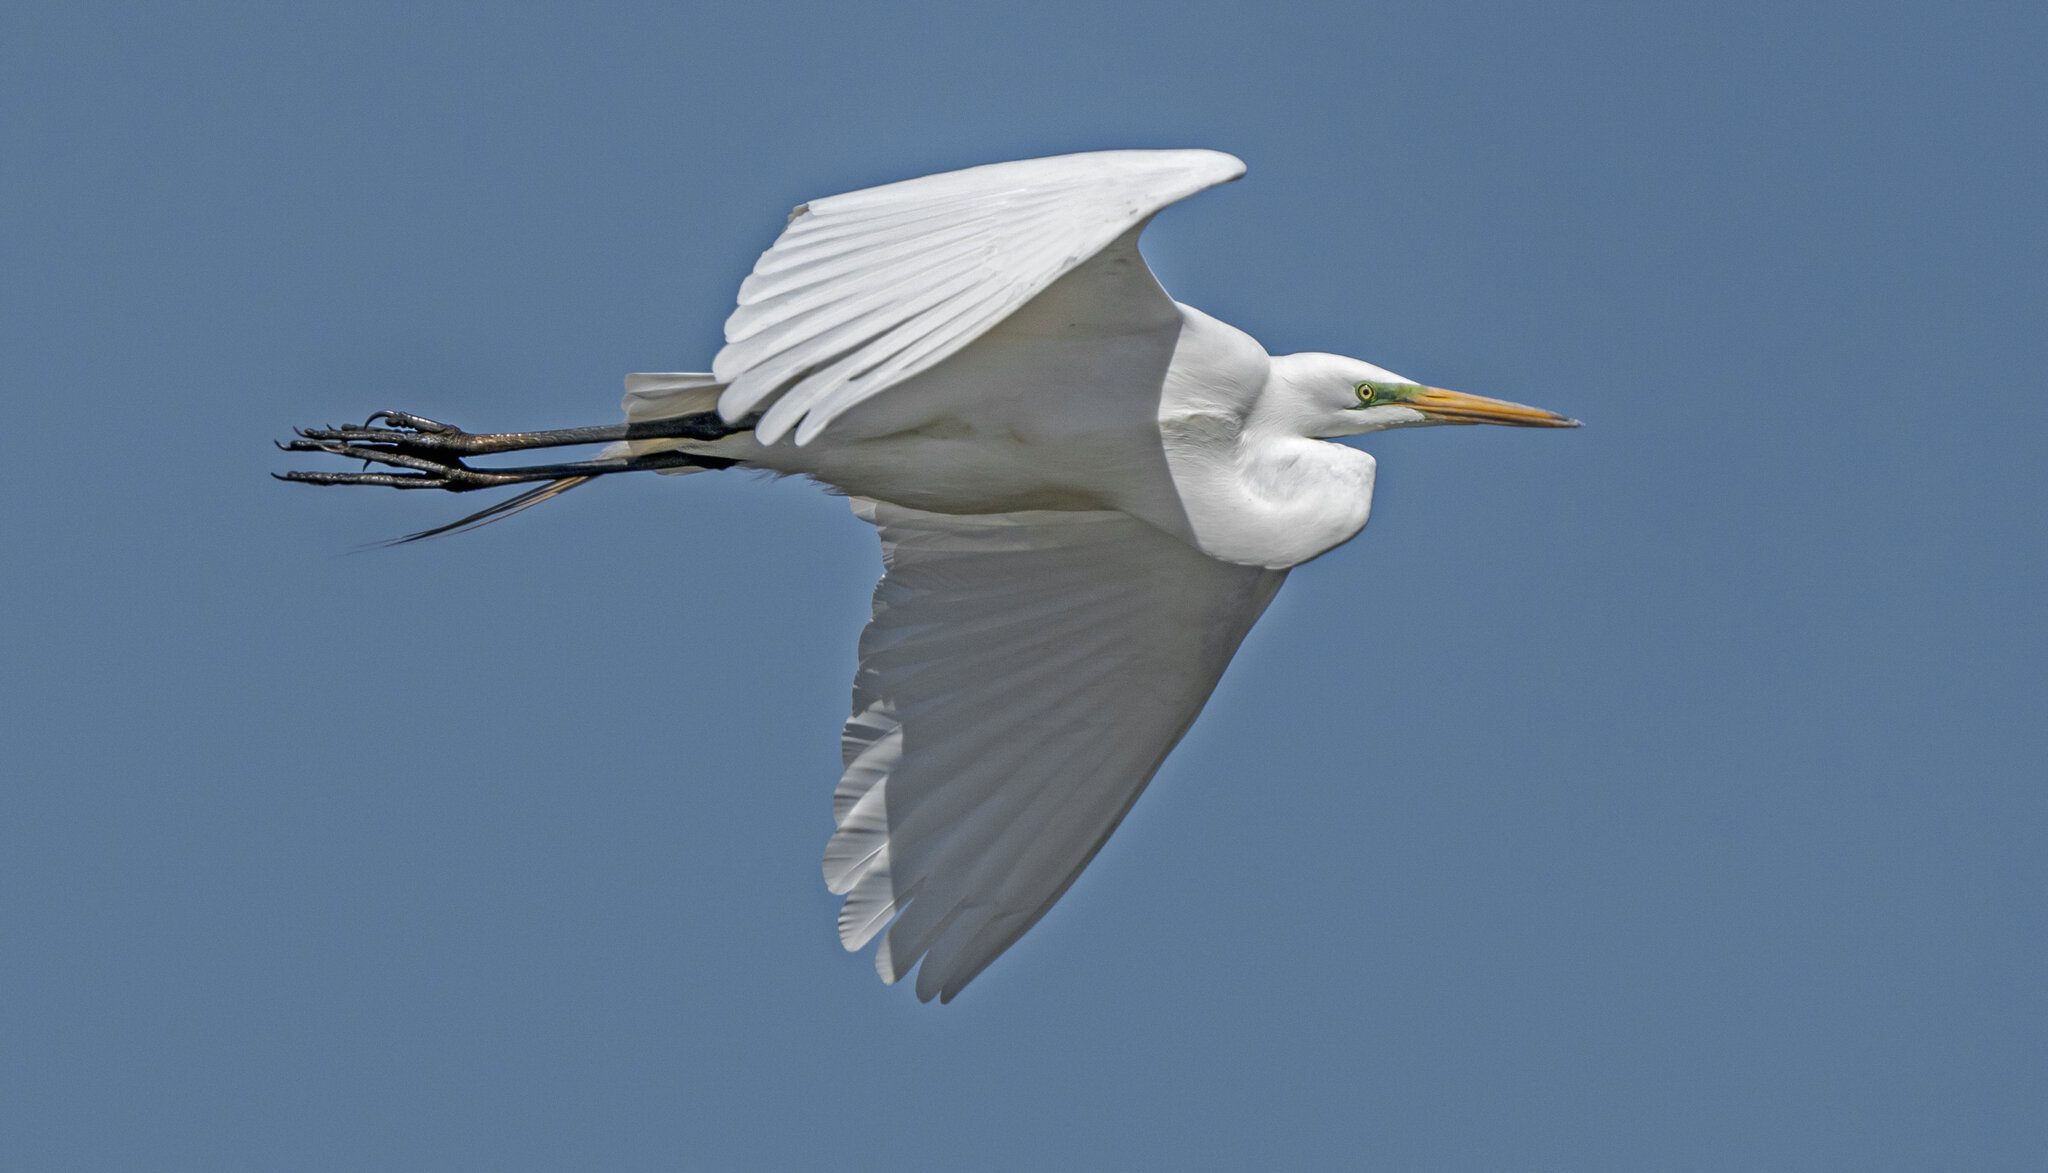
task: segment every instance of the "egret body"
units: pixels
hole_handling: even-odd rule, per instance
[[[917,996],[949,1000],[1043,915],[1094,856],[1198,713],[1235,650],[1292,568],[1356,536],[1371,513],[1373,457],[1334,440],[1392,428],[1451,423],[1573,426],[1550,411],[1424,386],[1367,362],[1326,353],[1269,356],[1251,336],[1165,295],[1136,248],[1143,226],[1164,206],[1243,174],[1243,163],[1217,151],[1105,151],[984,166],[821,199],[801,207],[744,283],[711,372],[628,375],[624,426],[474,435],[407,413],[382,413],[362,428],[309,429],[287,447],[371,460],[397,472],[286,474],[313,483],[464,489],[537,480],[545,485],[442,530],[494,519],[610,472],[745,467],[813,478],[852,498],[855,513],[879,529],[886,568],[861,647],[824,876],[843,902],[839,936],[850,951],[880,938],[875,964],[886,982],[917,972]],[[470,467],[463,457],[605,440],[615,443],[595,460],[507,469]]]

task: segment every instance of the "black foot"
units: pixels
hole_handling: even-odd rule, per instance
[[[712,441],[751,429],[752,419],[728,425],[712,414],[638,423],[538,432],[468,433],[452,425],[406,412],[380,411],[358,426],[295,429],[298,438],[277,445],[289,452],[317,452],[401,470],[397,472],[325,472],[293,471],[276,475],[281,480],[320,485],[368,485],[404,489],[435,489],[458,492],[545,480],[686,467],[723,468],[736,464],[735,459],[674,450],[566,463],[477,469],[464,463],[463,457],[636,439],[676,437]]]
[[[411,489],[471,490],[521,482],[526,477],[470,468],[462,462],[462,454],[492,451],[488,437],[473,436],[451,425],[405,412],[381,411],[360,426],[294,429],[299,438],[279,445],[283,451],[318,452],[406,470],[402,473],[344,473],[293,471],[276,475],[285,480],[321,485],[355,484]]]

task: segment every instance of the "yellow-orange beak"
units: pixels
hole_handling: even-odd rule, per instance
[[[1423,387],[1402,395],[1400,402],[1423,413],[1434,422],[1506,425],[1532,427],[1579,427],[1579,421],[1542,409],[1502,400],[1433,387]]]

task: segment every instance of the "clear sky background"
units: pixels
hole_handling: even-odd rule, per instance
[[[0,21],[0,327],[6,785],[0,791],[0,1163],[12,1168],[1301,1167],[1342,1162],[1406,1169],[2037,1168],[2048,1143],[2048,801],[2044,159],[2046,18],[2039,4],[1076,4],[1021,5],[147,6],[11,5]],[[731,476],[619,479],[479,534],[388,552],[350,549],[454,516],[479,498],[297,488],[269,481],[286,428],[403,406],[481,429],[608,422],[624,371],[705,367],[739,279],[799,200],[965,164],[1093,148],[1201,145],[1240,153],[1251,175],[1162,216],[1147,249],[1170,290],[1282,350],[1323,349],[1583,417],[1578,433],[1446,428],[1378,438],[1379,503],[1363,538],[1296,573],[1149,794],[1061,905],[951,1007],[922,1006],[839,949],[819,872],[857,633],[878,566],[873,535],[815,487]]]

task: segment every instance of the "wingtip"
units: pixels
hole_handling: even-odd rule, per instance
[[[1242,158],[1229,152],[1218,150],[1210,150],[1209,153],[1218,157],[1225,165],[1225,170],[1229,173],[1225,181],[1241,178],[1248,170],[1248,166]]]

